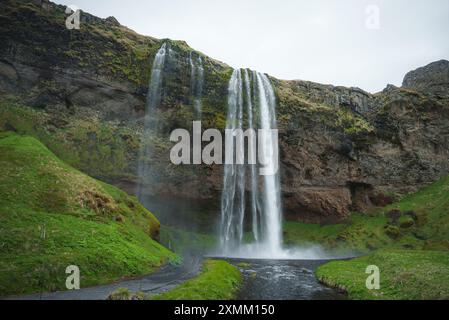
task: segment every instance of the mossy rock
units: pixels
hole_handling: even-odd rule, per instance
[[[399,218],[398,223],[400,227],[400,228],[404,228],[404,229],[413,227],[415,223],[414,219],[412,217],[408,216],[403,216]]]
[[[408,216],[412,218],[415,222],[418,221],[418,214],[414,211],[411,210],[406,212],[405,211],[404,216]]]
[[[238,267],[243,268],[247,268],[251,267],[251,264],[246,262],[241,262],[237,264]]]
[[[399,228],[397,226],[391,225],[387,225],[385,228],[385,232],[389,237],[393,239],[397,239],[401,236],[401,232]]]

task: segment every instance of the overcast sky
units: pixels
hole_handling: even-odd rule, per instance
[[[78,0],[55,0],[59,4],[74,5],[83,10],[103,18],[113,15],[122,24],[141,34],[186,41],[191,47],[234,67],[248,67],[274,76],[281,79],[300,79],[345,86],[356,86],[371,92],[381,91],[388,82],[400,86],[406,72],[439,59],[449,59],[449,1],[445,0],[283,0]]]

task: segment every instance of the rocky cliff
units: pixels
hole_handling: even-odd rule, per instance
[[[162,100],[159,110],[162,138],[154,142],[157,151],[151,164],[156,168],[152,191],[160,198],[185,199],[192,203],[213,202],[218,210],[222,179],[222,166],[175,166],[169,163],[169,132],[175,128],[190,128],[195,114],[191,95],[189,55],[194,52],[202,57],[204,66],[203,113],[203,128],[214,127],[223,129],[226,121],[227,87],[232,71],[230,67],[190,48],[185,42],[141,36],[121,25],[114,18],[100,19],[82,11],[80,30],[68,30],[65,26],[65,8],[44,0],[27,1],[5,0],[0,5],[0,127],[36,136],[65,161],[88,174],[120,186],[132,194],[137,180],[136,172],[150,73],[154,55],[165,41],[169,46],[168,62],[165,66],[162,88]],[[303,81],[285,81],[271,78],[278,100],[277,118],[280,131],[282,184],[284,212],[287,218],[325,222],[339,221],[348,216],[351,210],[363,211],[374,205],[384,205],[396,197],[434,181],[449,171],[449,116],[448,61],[442,60],[411,72],[405,78],[401,89],[390,85],[381,93],[371,94],[357,88],[338,87]]]

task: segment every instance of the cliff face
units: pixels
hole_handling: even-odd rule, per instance
[[[429,65],[417,69],[408,73],[405,77],[402,86],[406,88],[414,89],[422,91],[430,92],[434,94],[439,97],[448,97],[449,91],[449,66],[448,61],[444,60],[440,60],[429,64]]]
[[[339,105],[327,105],[324,111],[310,114],[305,109],[292,114],[292,118],[281,125],[287,129],[282,134],[284,174],[282,179],[286,193],[285,207],[294,213],[296,208],[303,208],[303,212],[322,217],[323,213],[330,214],[330,218],[342,217],[348,212],[346,208],[363,211],[373,205],[383,205],[389,202],[396,196],[412,191],[421,186],[437,179],[448,170],[448,152],[449,114],[448,101],[426,93],[411,91],[399,88],[392,88],[379,94],[363,96],[367,102],[368,108],[358,105],[355,99],[349,99],[351,106]],[[365,112],[350,112],[354,110],[367,108]],[[325,88],[324,96],[332,94]],[[338,88],[335,94],[339,96]]]
[[[153,190],[159,197],[182,198],[219,204],[222,176],[222,166],[175,166],[169,163],[169,133],[175,128],[190,128],[194,115],[193,100],[191,96],[189,55],[193,50],[182,41],[160,40],[139,35],[121,25],[113,18],[101,19],[82,12],[80,30],[66,30],[64,8],[46,1],[8,1],[0,3],[0,128],[36,135],[63,160],[91,175],[118,185],[132,193],[136,182],[137,162],[150,74],[154,55],[163,43],[167,42],[170,48],[162,85],[162,102],[159,108],[161,131],[166,137],[155,142],[157,149],[152,163],[155,173]],[[280,131],[282,184],[284,210],[287,218],[327,222],[338,221],[345,218],[351,210],[365,210],[371,206],[387,204],[395,195],[415,190],[449,172],[449,118],[448,61],[443,60],[414,71],[405,76],[403,88],[389,86],[382,92],[373,95],[356,88],[337,87],[302,81],[284,81],[272,78],[278,101],[277,117]],[[226,119],[228,81],[232,72],[229,66],[196,52],[202,57],[204,66],[203,115],[203,128],[224,128]]]

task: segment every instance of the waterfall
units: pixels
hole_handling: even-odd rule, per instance
[[[202,103],[201,101],[203,88],[204,74],[204,70],[201,56],[198,55],[195,60],[191,51],[189,55],[189,60],[191,68],[191,77],[190,84],[191,96],[193,97],[193,101],[195,112],[196,120],[201,120],[202,107]]]
[[[274,174],[267,174],[263,176],[263,208],[265,220],[265,233],[266,237],[265,242],[268,247],[269,252],[273,254],[278,253],[281,249],[281,230],[280,197],[280,189],[279,176],[278,171]],[[276,129],[275,101],[275,97],[273,89],[267,77],[257,72],[256,76],[259,95],[260,129]],[[279,163],[279,154],[276,147],[277,143],[273,139],[277,138],[270,134],[262,135],[263,143],[261,144],[263,159],[270,159],[269,164]]]
[[[148,163],[153,153],[152,139],[157,132],[158,119],[157,112],[157,107],[160,103],[161,98],[162,80],[164,67],[167,51],[167,46],[165,42],[158,51],[154,59],[149,83],[146,106],[146,111],[144,119],[144,128],[141,140],[141,146],[139,151],[138,172],[138,176],[139,180],[137,190],[137,198],[146,206],[146,199],[144,192],[145,186],[147,185],[151,176],[151,167]],[[145,180],[147,184],[143,184]]]
[[[279,175],[277,170],[265,175],[258,175],[257,171],[258,165],[252,164],[240,164],[239,160],[232,163],[225,162],[224,172],[221,212],[220,239],[221,251],[226,256],[249,256],[278,257],[282,251],[281,215]],[[269,79],[263,74],[256,72],[249,74],[248,70],[234,70],[228,86],[228,108],[226,128],[232,130],[243,129],[244,110],[246,110],[247,129],[256,129],[256,117],[259,129],[276,129],[276,121],[275,112],[276,104],[274,92]],[[263,140],[259,142],[259,154],[270,164],[279,163],[276,136],[265,134],[257,138]],[[245,215],[246,203],[245,198],[246,174],[250,176],[249,186],[251,215]],[[250,218],[253,243],[245,243],[244,238],[245,227]],[[244,144],[232,143],[233,147],[237,154],[244,155]],[[235,139],[233,134],[230,139]],[[259,191],[259,184],[262,188]]]
[[[252,223],[253,238],[257,241],[259,240],[259,211],[260,206],[258,200],[257,170],[257,164],[250,164],[250,179],[251,201]],[[251,84],[251,80],[249,77],[248,70],[244,69],[244,76],[246,95],[247,108],[248,124],[248,129],[254,129],[254,122],[252,97]],[[254,72],[252,75],[254,76]]]
[[[224,168],[224,174],[221,210],[222,214],[221,219],[221,244],[224,251],[232,250],[233,248],[241,243],[243,237],[244,205],[245,201],[244,197],[245,187],[245,166],[240,164],[229,164],[225,163]],[[240,70],[234,70],[233,74],[229,83],[228,96],[228,105],[227,122],[226,129],[242,129],[243,113],[242,80]]]

